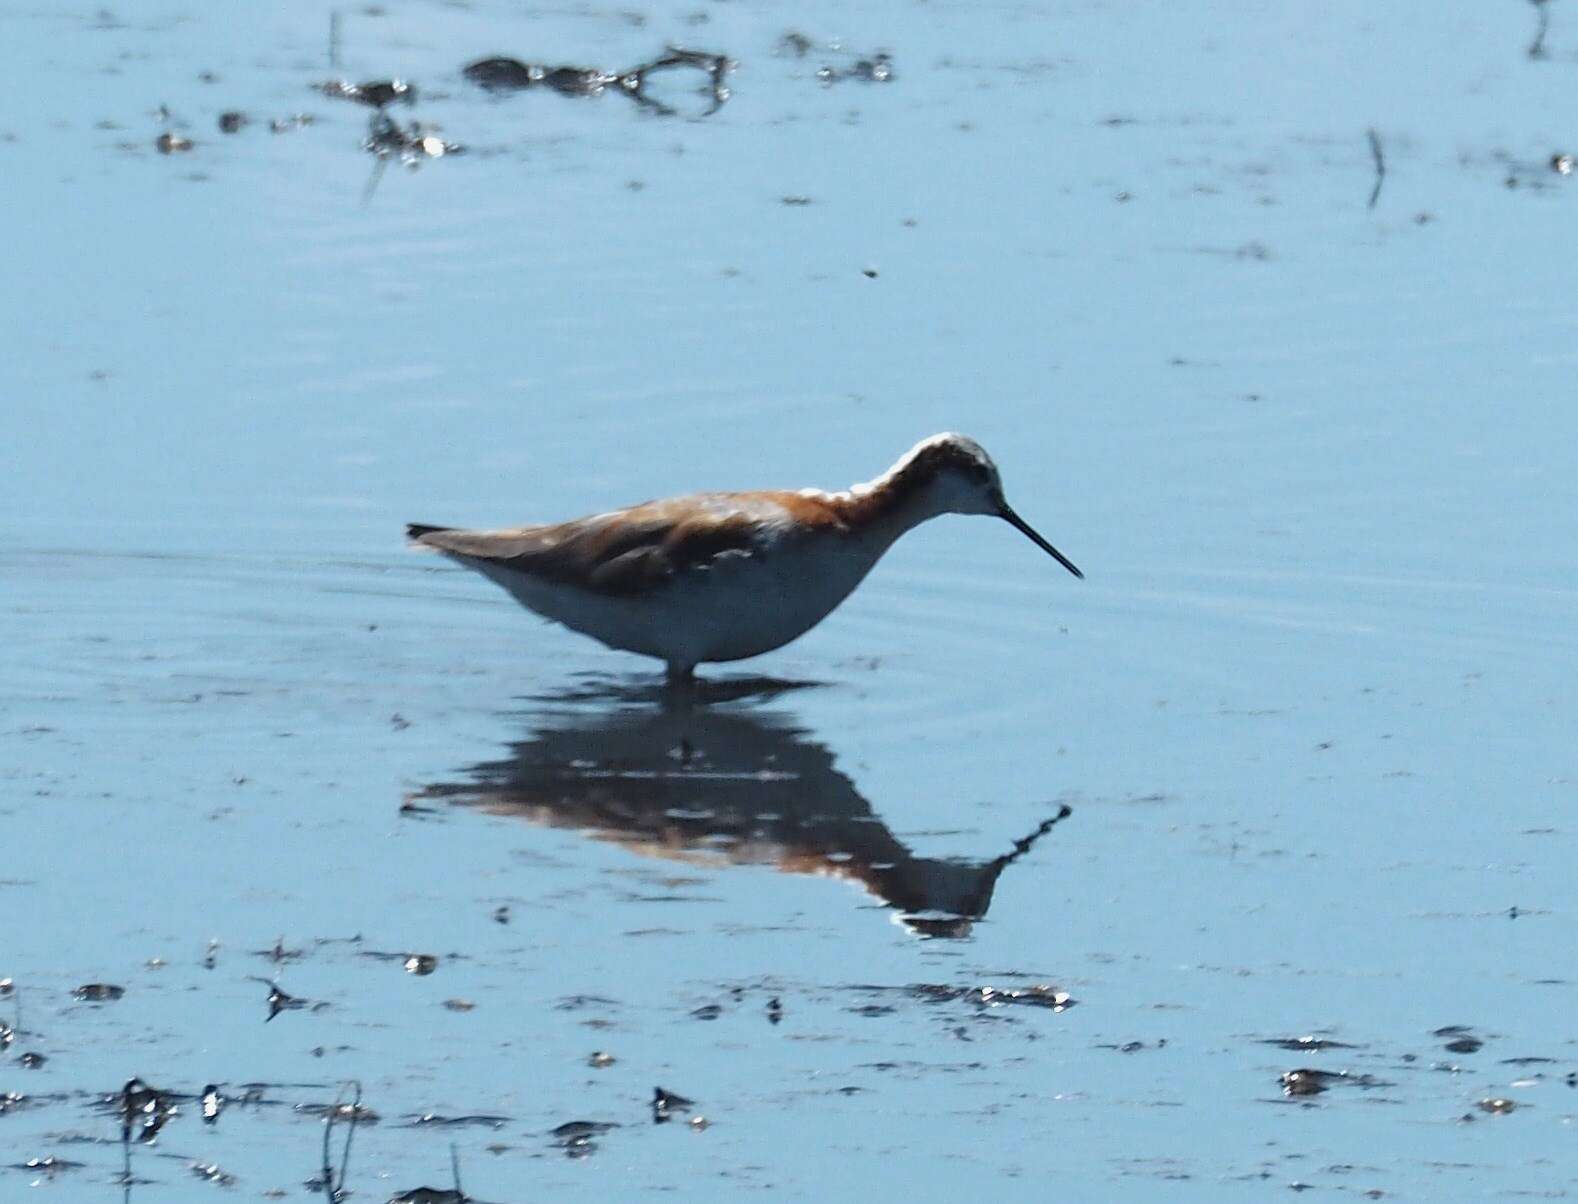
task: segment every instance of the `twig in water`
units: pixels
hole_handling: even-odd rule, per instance
[[[1372,128],[1366,131],[1374,163],[1376,176],[1374,186],[1368,202],[1368,208],[1372,210],[1376,207],[1382,188],[1386,173],[1386,169],[1381,140],[1376,130]]]
[[[123,1170],[122,1174],[123,1188],[123,1204],[130,1204],[132,1179],[130,1157],[130,1134],[131,1128],[129,1114],[123,1097],[122,1111],[123,1115],[121,1141],[123,1149]]]
[[[352,1080],[347,1084],[354,1089],[354,1095],[349,1107],[349,1125],[342,1153],[342,1159],[337,1182],[331,1161],[330,1149],[333,1125],[343,1106],[344,1086],[337,1095],[326,1116],[322,1150],[322,1164],[321,1175],[326,1197],[333,1204],[338,1204],[346,1198],[345,1186],[350,1151],[361,1109],[362,1088],[359,1080]]]
[[[1536,35],[1527,52],[1528,57],[1532,60],[1540,60],[1546,57],[1544,46],[1544,41],[1548,31],[1549,23],[1548,0],[1530,0],[1536,8],[1538,21]]]
[[[175,1114],[175,1107],[167,1095],[138,1078],[134,1077],[125,1083],[119,1094],[117,1110],[121,1120],[121,1141],[123,1148],[123,1200],[130,1201],[132,1178],[130,1154],[134,1125],[138,1127],[137,1140],[146,1144],[152,1142],[160,1130]]]
[[[324,1116],[324,1128],[320,1166],[320,1180],[331,1203],[335,1202],[334,1175],[330,1155],[330,1147],[334,1120],[339,1108],[339,1095]]]
[[[369,205],[382,175],[387,168],[388,156],[380,154],[376,159],[369,177],[362,194],[361,203],[364,208]]]
[[[350,1152],[361,1110],[360,1105],[362,1090],[359,1080],[353,1080],[354,1096],[350,1106],[350,1122],[342,1155],[339,1182],[339,1195],[344,1195]]]
[[[694,51],[670,46],[663,57],[625,72],[619,76],[619,83],[628,95],[639,104],[662,116],[676,116],[675,109],[648,96],[645,91],[648,76],[656,72],[679,67],[697,68],[706,72],[710,82],[710,105],[700,116],[709,116],[718,111],[729,98],[730,92],[725,82],[728,73],[734,65],[726,55]]]

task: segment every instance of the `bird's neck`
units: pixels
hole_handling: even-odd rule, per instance
[[[902,463],[882,477],[830,496],[849,528],[885,549],[911,529],[947,511],[939,503],[928,476],[905,471],[906,466]]]

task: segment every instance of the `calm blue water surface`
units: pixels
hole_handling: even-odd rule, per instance
[[[206,1128],[191,1101],[132,1159],[132,1200],[211,1200],[220,1189],[191,1170],[218,1164],[238,1198],[304,1197],[320,1162],[321,1108],[354,1079],[379,1121],[357,1127],[347,1184],[364,1201],[450,1181],[451,1142],[475,1199],[646,1198],[955,1199],[1011,1193],[1096,1201],[1263,1199],[1292,1187],[1435,1201],[1575,1193],[1575,625],[1573,187],[1547,161],[1572,147],[1578,16],[1555,4],[1539,60],[1534,5],[1153,3],[531,6],[494,0],[342,9],[339,69],[327,62],[328,5],[3,6],[15,70],[0,131],[10,222],[0,481],[0,902],[4,915],[0,1133],[10,1165],[53,1156],[74,1169],[0,1169],[0,1199],[121,1199],[120,1123],[95,1103],[134,1075],[175,1093],[266,1084]],[[1087,571],[1076,583],[1003,525],[949,518],[908,536],[842,610],[796,645],[712,675],[732,697],[689,713],[663,709],[651,665],[533,620],[487,582],[401,547],[405,520],[488,526],[561,518],[688,489],[848,484],[940,429],[966,430],[997,455],[1014,505]],[[707,120],[654,117],[618,95],[487,97],[459,74],[481,55],[624,69],[673,42],[734,56],[731,99]],[[332,76],[416,80],[418,119],[469,153],[373,174],[365,109],[311,90]],[[654,1085],[688,1096],[709,1125],[651,1123]],[[579,1119],[619,1125],[571,1158],[550,1130]],[[1279,1075],[1307,1067],[1340,1074],[1323,1094],[1285,1097]],[[1041,986],[1073,998],[1062,1011],[970,992]],[[888,50],[893,81],[816,80]],[[268,982],[315,1004],[265,1020]],[[119,1002],[77,1003],[75,986],[123,985]],[[1314,1034],[1342,1046],[1286,1049],[1268,1042]],[[158,154],[163,130],[193,139],[190,153]],[[430,976],[401,969],[408,953],[439,956]],[[1372,129],[1387,169],[1373,207]]]

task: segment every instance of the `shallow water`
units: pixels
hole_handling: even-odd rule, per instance
[[[205,1127],[194,1097],[131,1160],[133,1200],[210,1199],[214,1164],[248,1197],[301,1193],[321,1166],[322,1108],[363,1089],[346,1184],[364,1200],[450,1183],[450,1145],[478,1201],[673,1190],[706,1200],[758,1189],[809,1199],[1044,1190],[1076,1199],[1256,1198],[1294,1186],[1429,1199],[1572,1193],[1573,1087],[1573,608],[1571,180],[1556,173],[1578,29],[1558,4],[1535,60],[1536,7],[1336,4],[1297,14],[1200,4],[798,7],[791,22],[762,4],[543,11],[409,2],[341,13],[338,69],[327,62],[328,7],[4,9],[22,75],[0,129],[13,212],[6,439],[0,443],[0,807],[4,941],[0,1115],[8,1162],[71,1160],[39,1187],[68,1200],[120,1197],[124,1153],[112,1097],[133,1075],[175,1093],[266,1084]],[[1014,504],[1088,572],[1076,583],[1003,526],[951,518],[908,536],[836,616],[781,653],[718,671],[711,706],[665,711],[651,666],[536,622],[485,581],[402,549],[405,520],[490,525],[567,516],[691,488],[826,484],[870,477],[922,434],[969,431],[998,456]],[[673,41],[737,58],[729,101],[704,121],[654,117],[619,95],[487,97],[459,69],[487,54],[619,70]],[[434,124],[468,153],[374,174],[365,109],[310,88],[333,77],[415,80],[419,101],[390,115]],[[890,50],[891,82],[815,78]],[[0,1170],[0,1199],[36,1197],[37,1170]],[[654,1125],[654,1086],[695,1102]],[[552,1132],[573,1120],[618,1125],[584,1139]],[[118,1001],[75,1000],[93,982],[125,987]],[[271,984],[306,1003],[268,1018]],[[1372,128],[1387,168],[1373,208]],[[165,129],[196,146],[161,156]]]

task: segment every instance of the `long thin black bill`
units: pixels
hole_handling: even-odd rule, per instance
[[[1044,551],[1053,557],[1075,577],[1083,579],[1084,573],[1005,504],[1000,516],[1017,529]]]

